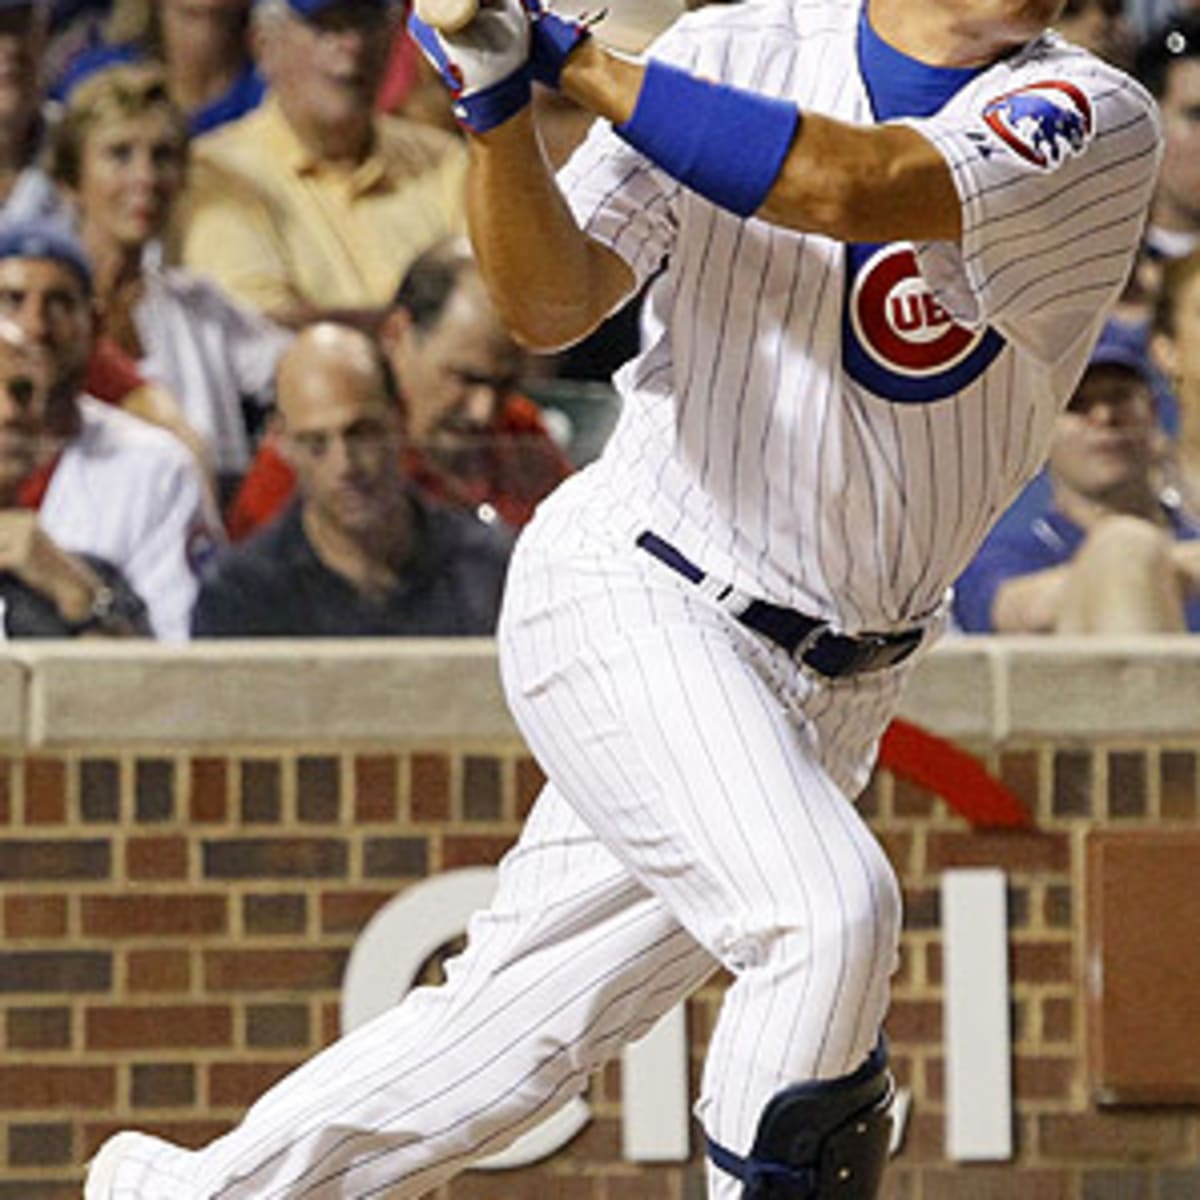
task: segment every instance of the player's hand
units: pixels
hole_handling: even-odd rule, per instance
[[[558,89],[562,69],[567,59],[580,43],[590,35],[590,27],[586,19],[562,16],[547,9],[540,0],[522,0],[532,24],[532,45],[531,64],[534,77],[539,83]]]
[[[452,94],[454,114],[461,124],[473,133],[482,133],[501,124],[530,104],[532,92],[531,41],[531,19],[522,0],[487,0],[467,26],[455,34],[442,33],[425,23],[413,11],[408,18],[408,30]]]

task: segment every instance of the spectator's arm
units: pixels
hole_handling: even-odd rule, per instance
[[[1011,579],[998,589],[993,610],[999,632],[1111,633],[1116,634],[1183,631],[1184,627],[1183,593],[1173,555],[1174,542],[1170,531],[1140,517],[1110,513],[1092,527],[1068,563]]]
[[[7,571],[52,603],[65,625],[82,634],[107,637],[137,636],[145,631],[135,626],[124,606],[119,603],[113,587],[82,558],[66,552],[39,526],[34,511],[17,509],[0,511],[0,571]]]
[[[201,436],[187,421],[177,399],[166,389],[146,379],[131,358],[110,339],[102,337],[97,341],[90,359],[84,387],[88,394],[171,432],[191,451],[209,484],[215,500],[216,492],[216,472],[210,449]]]
[[[124,396],[120,405],[124,411],[158,426],[173,434],[191,453],[207,485],[214,502],[217,496],[216,469],[211,449],[200,434],[188,423],[176,398],[163,387],[147,381]]]
[[[1052,632],[1057,626],[1064,595],[1070,579],[1072,564],[1068,563],[1027,574],[1013,577],[1000,583],[996,589],[992,606],[992,623],[996,633],[1037,633]]]
[[[1064,559],[1022,521],[1017,528],[997,528],[990,533],[954,586],[954,614],[960,628],[966,633],[1025,632],[1046,632],[1055,626],[1067,577],[1053,574]]]

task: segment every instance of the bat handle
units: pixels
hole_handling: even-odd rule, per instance
[[[443,33],[454,34],[466,27],[475,17],[479,9],[481,0],[415,0],[415,10],[418,17],[429,26]]]

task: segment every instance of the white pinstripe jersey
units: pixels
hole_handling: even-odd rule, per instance
[[[1049,34],[966,81],[935,115],[910,121],[944,154],[963,203],[962,242],[861,249],[732,216],[673,182],[600,124],[559,178],[580,225],[627,260],[643,283],[655,276],[644,316],[643,350],[616,376],[624,411],[605,453],[571,492],[608,535],[626,539],[649,526],[707,569],[749,592],[826,618],[850,631],[899,627],[936,608],[995,518],[1041,464],[1055,414],[1074,388],[1107,312],[1124,282],[1153,188],[1160,142],[1155,104],[1137,84],[1108,65]],[[707,77],[790,100],[805,108],[859,124],[875,120],[858,62],[858,0],[755,0],[691,13],[666,32],[649,53]]]

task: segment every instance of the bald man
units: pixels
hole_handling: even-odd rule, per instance
[[[222,559],[201,591],[193,616],[194,637],[417,636],[490,635],[494,630],[511,539],[467,512],[441,507],[415,492],[399,469],[403,437],[391,366],[368,336],[348,327],[319,322],[301,333],[280,361],[276,381],[282,448],[298,480],[297,498],[269,527]]]

